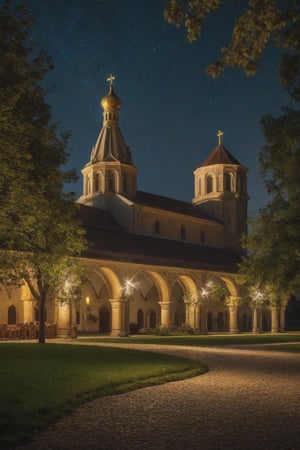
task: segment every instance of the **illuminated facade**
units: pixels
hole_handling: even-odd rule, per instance
[[[247,307],[241,287],[237,283],[237,265],[241,252],[239,241],[241,234],[246,231],[247,208],[247,171],[222,144],[222,132],[218,132],[218,144],[203,163],[194,171],[194,199],[189,203],[137,190],[137,170],[119,127],[120,98],[113,92],[113,76],[109,76],[109,93],[101,101],[103,112],[103,125],[96,143],[92,150],[89,161],[82,170],[83,178],[83,194],[78,200],[80,207],[79,215],[87,233],[87,238],[91,245],[82,257],[88,277],[81,290],[81,300],[75,305],[60,306],[55,302],[47,307],[47,322],[56,323],[58,335],[66,336],[74,324],[81,333],[105,333],[113,335],[121,335],[158,328],[165,329],[176,328],[196,330],[201,333],[212,332],[229,332],[270,330],[275,331],[284,330],[284,308],[264,311]],[[0,322],[20,323],[38,320],[34,303],[27,288],[12,291],[2,286],[0,293]]]

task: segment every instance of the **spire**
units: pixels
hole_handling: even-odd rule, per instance
[[[224,135],[223,131],[219,130],[217,134],[218,138],[218,145],[220,146],[222,143],[222,136]]]
[[[103,126],[96,143],[91,152],[90,162],[93,163],[107,161],[117,161],[126,164],[133,165],[131,155],[128,147],[125,142],[119,126],[119,111],[121,107],[121,99],[114,93],[113,86],[115,78],[111,73],[106,81],[109,83],[109,92],[101,100],[101,106],[103,109]]]
[[[218,164],[229,164],[240,165],[239,161],[223,146],[222,141],[222,136],[224,135],[223,131],[219,130],[217,134],[218,140],[218,144],[212,151],[206,159],[201,165],[201,167]]]
[[[110,86],[111,89],[113,85],[113,83],[114,79],[115,81],[115,75],[114,77],[111,73],[110,75],[107,79],[106,81],[108,81]]]

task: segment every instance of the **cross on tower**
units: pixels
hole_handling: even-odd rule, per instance
[[[109,81],[110,88],[113,84],[113,80],[114,82],[115,78],[111,73],[107,79],[108,83]]]
[[[220,130],[219,130],[217,134],[218,138],[218,145],[221,145],[222,141],[222,137],[224,133]]]

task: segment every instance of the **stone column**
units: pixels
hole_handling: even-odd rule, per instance
[[[126,316],[126,305],[127,299],[123,299],[119,298],[121,299],[109,299],[110,304],[111,302],[112,318],[112,327],[110,335],[113,336],[123,336],[127,335]]]
[[[259,333],[260,331],[258,316],[259,310],[258,312],[258,308],[254,307],[253,311],[252,320],[252,332],[255,333]]]
[[[169,327],[171,324],[171,302],[159,302],[159,303],[161,307],[161,326],[164,326]]]
[[[65,338],[70,336],[71,323],[70,322],[70,305],[67,303],[63,304],[59,304],[58,306],[57,323],[57,337]]]
[[[285,320],[286,306],[281,306],[280,311],[280,332],[284,332],[285,330]]]
[[[238,326],[238,317],[237,319],[238,306],[240,302],[241,298],[236,296],[230,296],[228,300],[229,314],[229,332],[235,334],[240,332]]]
[[[201,329],[201,308],[199,303],[197,303],[194,308],[194,328],[200,331]]]
[[[196,304],[185,303],[185,309],[186,319],[186,323],[192,327],[193,329],[197,328],[196,321],[197,321],[196,316],[198,309],[198,308]]]
[[[278,316],[279,311],[277,307],[271,307],[271,332],[274,333],[278,333],[279,329],[279,314]]]

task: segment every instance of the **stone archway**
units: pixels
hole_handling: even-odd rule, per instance
[[[178,297],[177,300],[177,304],[175,307],[175,313],[174,317],[175,321],[175,325],[180,326],[184,323],[186,323],[190,326],[195,329],[200,329],[200,312],[199,305],[193,303],[189,303],[186,299],[187,295],[192,297],[197,294],[197,289],[196,285],[194,281],[190,276],[184,275],[180,275],[176,280],[173,290],[177,283],[180,287],[181,291],[181,301],[178,302]],[[176,296],[175,299],[176,302]]]
[[[144,327],[149,328],[151,323],[151,328],[153,328],[154,322],[156,327],[162,324],[166,324],[170,325],[170,311],[169,288],[166,279],[160,274],[152,270],[141,270],[143,271],[136,272],[130,276],[130,282],[133,287],[131,294],[128,297],[128,315],[129,327],[139,326],[138,315],[138,310],[142,311],[144,318]],[[153,311],[151,321],[149,315],[151,310]]]

